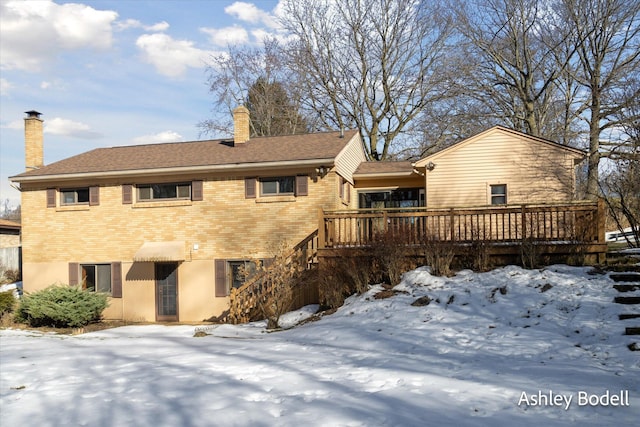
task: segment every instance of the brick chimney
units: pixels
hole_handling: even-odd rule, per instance
[[[242,144],[250,140],[250,119],[249,110],[243,106],[239,106],[233,111],[234,129],[234,145]]]
[[[25,165],[27,170],[36,169],[40,168],[44,166],[43,143],[43,121],[39,116],[42,114],[34,110],[24,112],[28,115],[25,119]]]

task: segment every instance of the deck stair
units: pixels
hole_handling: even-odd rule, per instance
[[[625,335],[636,336],[640,335],[640,273],[636,272],[622,272],[620,273],[611,273],[610,278],[617,283],[613,285],[614,289],[618,291],[621,295],[614,297],[614,303],[619,304],[624,307],[625,312],[619,315],[619,319],[625,322]],[[629,345],[629,349],[633,351],[640,351],[640,343],[636,342]]]

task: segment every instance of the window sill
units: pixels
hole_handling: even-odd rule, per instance
[[[133,209],[140,208],[155,208],[170,207],[189,206],[193,205],[191,200],[177,200],[175,201],[164,201],[142,202],[138,202],[132,205]]]
[[[256,203],[268,203],[289,202],[295,202],[297,197],[293,196],[264,196],[256,199]]]
[[[83,211],[89,211],[90,209],[89,205],[68,205],[66,206],[60,206],[56,208],[56,212],[64,212]]]

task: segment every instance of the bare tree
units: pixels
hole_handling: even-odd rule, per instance
[[[609,158],[609,168],[600,182],[600,188],[612,218],[620,231],[630,226],[634,238],[626,237],[629,246],[640,247],[640,77],[637,77],[622,93],[622,98],[627,101],[616,116],[616,120],[621,124],[616,133],[620,136],[614,141],[603,144],[607,150],[603,155]]]
[[[271,136],[304,133],[308,131],[308,127],[306,121],[291,102],[287,93],[282,83],[277,81],[269,81],[264,78],[260,77],[256,81],[248,90],[246,105],[250,113],[250,123],[252,136]]]
[[[582,104],[576,109],[588,126],[588,146],[589,154],[586,191],[589,198],[598,197],[601,139],[604,132],[619,127],[622,122],[615,116],[628,105],[621,95],[629,80],[640,72],[640,2],[633,0],[561,0],[566,21],[574,28],[575,37],[572,41],[577,47],[577,56],[574,77],[584,92]]]
[[[292,34],[294,40],[289,49],[290,64],[300,75],[299,81],[303,82],[307,108],[311,110],[326,128],[358,127],[362,135],[369,158],[377,160],[387,159],[391,155],[392,142],[416,125],[414,120],[427,105],[445,97],[449,74],[445,66],[447,46],[452,27],[443,7],[436,2],[413,0],[344,0],[337,2],[322,0],[290,0],[285,2],[282,25]]]
[[[562,49],[564,40],[568,37],[570,31],[566,25],[561,25],[557,15],[547,0],[476,0],[476,1],[454,1],[457,27],[467,41],[466,58],[474,65],[466,69],[464,85],[468,88],[467,94],[487,106],[495,118],[513,128],[532,135],[550,137],[558,117],[562,117],[557,109],[562,97],[555,83],[568,63],[573,52]],[[573,118],[569,114],[565,121]]]
[[[302,94],[296,82],[295,75],[283,61],[281,48],[277,41],[266,38],[260,48],[228,46],[227,52],[211,57],[207,67],[209,88],[213,96],[213,112],[218,114],[214,117],[198,123],[203,133],[208,134],[223,133],[228,134],[233,133],[232,112],[237,106],[247,104],[251,113],[251,136],[267,136],[298,133],[308,130],[308,121],[300,115]]]

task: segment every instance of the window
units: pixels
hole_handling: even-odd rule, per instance
[[[86,188],[64,189],[60,189],[61,199],[61,205],[89,204],[89,189],[87,186]]]
[[[98,292],[111,293],[112,289],[111,272],[112,264],[81,264],[80,267],[82,289]]]
[[[228,261],[228,289],[241,287],[246,281],[250,279],[255,275],[256,271],[256,266],[254,262],[245,260],[238,261]]]
[[[290,176],[288,177],[260,178],[260,183],[261,195],[265,196],[276,195],[294,195],[295,177]]]
[[[498,185],[490,185],[491,193],[491,205],[498,205],[507,203],[507,184],[500,184]]]
[[[138,194],[138,200],[145,201],[175,199],[191,199],[191,183],[171,183],[169,184],[163,184],[141,185],[137,186]]]
[[[371,192],[363,192],[359,193],[359,208],[375,209],[390,208],[399,208],[420,207],[425,206],[425,199],[424,190],[420,188],[407,188],[403,189]]]

